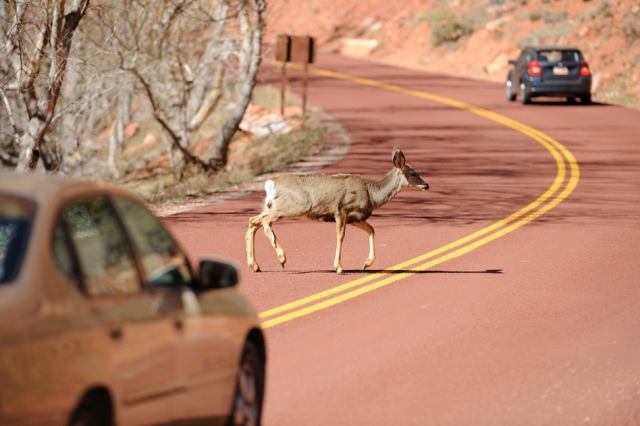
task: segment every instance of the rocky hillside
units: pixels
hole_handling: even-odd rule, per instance
[[[594,100],[636,107],[640,106],[640,0],[335,0],[268,0],[267,41],[274,41],[277,33],[315,36],[321,50],[340,51],[346,54],[366,56],[378,61],[418,68],[425,70],[499,82],[505,81],[508,68],[507,61],[517,57],[522,46],[533,44],[556,44],[577,46],[583,51],[594,76],[593,88]]]

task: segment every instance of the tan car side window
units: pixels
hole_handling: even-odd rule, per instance
[[[68,228],[80,265],[85,289],[90,296],[103,296],[141,292],[141,286],[137,269],[129,246],[123,231],[113,211],[110,207],[106,198],[96,198],[72,204],[64,209],[62,214]]]
[[[186,257],[181,251],[178,245],[159,220],[145,208],[134,201],[119,198],[113,200],[116,209],[120,215],[131,238],[139,256],[141,257],[147,279],[151,286],[155,288],[179,287],[188,286],[192,281],[191,271]]]
[[[16,278],[20,272],[21,267],[24,254],[28,245],[32,221],[35,210],[35,204],[29,201],[7,196],[0,195],[0,285],[10,282]]]

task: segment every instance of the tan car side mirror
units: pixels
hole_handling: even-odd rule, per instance
[[[213,258],[206,258],[201,260],[199,270],[199,279],[194,288],[194,290],[207,290],[233,287],[237,285],[239,281],[239,276],[238,269],[233,265],[228,262]]]

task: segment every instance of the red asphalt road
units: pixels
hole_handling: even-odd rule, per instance
[[[342,303],[266,329],[268,357],[264,425],[386,425],[390,424],[441,425],[640,425],[640,131],[640,112],[607,105],[568,105],[563,102],[539,101],[530,106],[506,102],[502,85],[419,72],[331,55],[319,55],[317,67],[449,97],[502,114],[547,134],[565,146],[576,158],[581,171],[579,183],[569,197],[540,218],[464,255]],[[310,80],[309,100],[342,121],[353,137],[351,153],[323,173],[355,173],[374,179],[391,170],[391,150],[396,144],[431,187],[427,192],[405,191],[375,213],[369,221],[376,231],[377,258],[372,270],[382,270],[462,238],[512,214],[541,196],[555,181],[558,166],[548,150],[528,136],[467,111],[401,93],[315,75]],[[170,217],[165,220],[194,259],[209,253],[237,259],[242,269],[241,290],[260,312],[372,274],[358,270],[368,255],[367,234],[354,227],[347,227],[342,266],[348,273],[340,277],[332,271],[335,242],[335,224],[295,220],[278,222],[273,227],[287,254],[286,269],[281,269],[274,251],[260,230],[256,235],[256,258],[264,272],[255,274],[246,265],[245,240],[248,218],[261,211],[263,191],[237,200]],[[292,88],[300,87],[299,74],[293,72]]]

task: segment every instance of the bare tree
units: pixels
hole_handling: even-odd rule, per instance
[[[124,138],[124,128],[130,120],[144,121],[150,117],[159,123],[172,151],[171,164],[177,176],[193,171],[215,172],[226,164],[228,148],[250,99],[260,61],[264,0],[94,0],[89,10],[89,0],[0,0],[0,107],[6,114],[0,113],[0,161],[21,171],[34,169],[41,157],[46,169],[66,173],[93,174],[104,169],[109,170],[103,177],[118,178],[121,174],[116,163]],[[216,140],[206,152],[195,153],[194,142],[204,125],[219,129]],[[132,113],[131,103],[146,99],[146,106]],[[110,136],[106,142],[102,136],[106,131]]]
[[[129,72],[148,101],[152,116],[161,125],[175,152],[173,164],[176,175],[181,176],[192,168],[209,173],[217,171],[226,164],[229,143],[237,129],[250,99],[260,61],[264,0],[181,0],[173,2],[163,0],[129,1],[117,12],[101,16],[104,26],[112,29],[111,35],[116,42],[115,52],[119,59],[121,69]],[[194,153],[192,147],[194,136],[211,115],[222,125],[212,150],[200,156]]]
[[[262,16],[265,5],[263,0],[252,0],[245,3],[253,5],[250,11],[243,19],[242,10],[240,24],[246,29],[242,31],[244,35],[240,66],[241,75],[238,81],[238,90],[236,103],[231,115],[225,123],[217,137],[212,155],[208,160],[215,170],[226,164],[229,144],[241,121],[250,100],[252,91],[255,86],[255,82],[261,59],[261,47],[264,23]]]
[[[2,71],[3,78],[0,84],[3,90],[18,91],[21,99],[21,112],[26,114],[25,129],[19,139],[19,157],[16,170],[21,171],[34,170],[40,157],[40,148],[54,117],[71,52],[71,47],[75,31],[88,10],[89,0],[71,0],[68,5],[66,0],[43,0],[17,1],[4,2],[0,8],[0,21],[2,25]],[[5,104],[10,109],[8,100]]]

